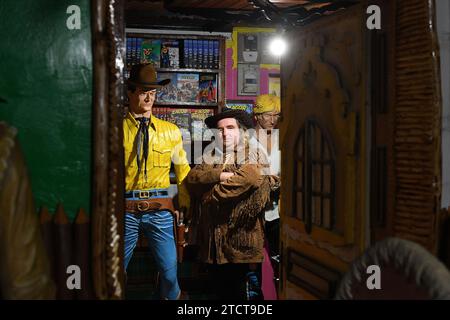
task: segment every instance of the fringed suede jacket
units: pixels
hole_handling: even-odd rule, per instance
[[[279,188],[279,178],[274,176],[262,175],[262,165],[258,164],[258,154],[247,149],[245,161],[236,164],[236,152],[232,161],[225,165],[222,160],[208,164],[204,163],[193,168],[186,179],[187,185],[191,193],[191,219],[189,237],[191,243],[199,246],[199,257],[203,262],[220,264],[229,263],[259,263],[263,261],[264,230],[264,209],[270,198],[271,191]],[[221,172],[234,172],[233,176],[226,181],[220,182],[220,176]],[[247,161],[251,158],[255,161]],[[223,159],[221,156],[216,159]]]

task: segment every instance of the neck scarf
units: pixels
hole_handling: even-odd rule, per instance
[[[138,176],[141,170],[142,160],[144,163],[144,176],[147,181],[147,163],[149,144],[149,139],[148,126],[150,122],[150,118],[141,117],[136,119],[139,123],[138,131],[135,139],[135,143],[137,147],[137,157],[136,157],[138,169]]]

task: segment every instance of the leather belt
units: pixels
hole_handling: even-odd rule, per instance
[[[161,191],[141,190],[133,190],[135,191],[126,192],[125,194],[125,198],[134,198],[145,199],[149,199],[153,197],[164,196],[168,196],[168,191]]]
[[[154,199],[140,200],[125,200],[125,211],[131,213],[139,213],[143,212],[156,211],[167,210],[173,212],[175,211],[172,200],[171,198],[152,198]]]

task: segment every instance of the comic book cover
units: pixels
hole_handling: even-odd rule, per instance
[[[200,74],[199,79],[199,88],[197,96],[197,102],[202,103],[216,103],[217,101],[217,79],[216,74]]]
[[[168,111],[168,121],[177,125],[180,130],[182,129],[185,130],[190,131],[191,120],[191,116],[190,109],[180,108],[169,108]]]
[[[243,110],[250,114],[254,113],[253,112],[253,103],[251,100],[245,101],[236,101],[228,100],[226,103],[226,108],[231,109]]]
[[[199,74],[183,73],[179,73],[177,74],[178,102],[196,102],[198,92],[199,78]]]
[[[171,80],[169,84],[163,87],[158,91],[156,101],[159,102],[177,102],[178,91],[177,84],[177,74],[175,73],[162,73],[162,72],[157,74],[157,77],[158,81],[164,80],[165,79],[169,79]]]
[[[161,67],[160,66],[160,59],[161,45],[161,41],[159,40],[145,39],[142,41],[141,54],[141,63],[151,63],[157,68]]]
[[[210,116],[214,115],[214,110],[212,109],[191,109],[191,124],[192,136],[192,140],[197,140],[195,141],[203,140],[203,133],[207,128],[204,122],[205,119]]]
[[[179,41],[177,40],[164,40],[161,45],[161,51],[160,64],[161,68],[178,68],[179,66]]]

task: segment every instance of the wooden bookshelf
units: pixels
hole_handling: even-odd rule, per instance
[[[126,71],[124,75],[128,76],[131,66],[136,63],[143,62],[151,55],[144,54],[144,49],[149,50],[155,48],[149,52],[155,52],[155,67],[158,73],[158,78],[162,77],[171,78],[172,87],[165,87],[158,93],[153,110],[153,115],[159,118],[176,124],[181,128],[187,129],[185,124],[189,121],[189,131],[193,134],[192,122],[201,120],[201,110],[205,110],[204,117],[220,112],[225,104],[225,36],[219,35],[165,34],[126,32]],[[161,67],[161,52],[163,44],[175,45],[174,48],[178,48],[178,61],[168,63],[176,67]],[[197,88],[194,79],[191,86],[194,93],[186,99],[179,92],[182,88],[178,81],[187,75],[192,75],[199,83]],[[214,93],[212,99],[201,96],[200,90],[204,90],[204,82],[212,79]],[[191,138],[183,143],[186,151],[190,150],[191,157],[193,157],[194,142],[199,140]],[[186,48],[189,41],[197,41],[197,54],[193,46]],[[187,115],[188,109],[191,114],[198,113],[189,119],[183,119],[183,113]],[[211,47],[214,51],[218,43],[218,52],[211,52]],[[160,55],[158,59],[156,54],[159,50]],[[190,55],[188,64],[186,55]],[[198,96],[193,95],[198,89]],[[200,47],[204,48],[200,55]],[[200,85],[203,78],[203,87]],[[161,49],[157,48],[159,42]],[[192,53],[188,50],[192,47]],[[216,60],[216,64],[210,62]],[[191,163],[195,159],[190,159]]]
[[[225,37],[217,35],[205,36],[206,35],[163,34],[133,33],[126,33],[126,75],[134,63],[143,62],[149,57],[144,54],[144,43],[148,43],[154,41],[162,47],[164,43],[177,42],[178,56],[178,61],[173,64],[177,67],[161,67],[161,49],[153,50],[160,53],[159,59],[153,60],[158,74],[167,73],[182,75],[191,74],[200,76],[204,74],[216,75],[215,83],[216,95],[216,101],[204,103],[189,100],[177,99],[179,101],[155,101],[155,106],[172,106],[176,108],[189,107],[212,107],[216,108],[215,112],[220,112],[225,102]],[[196,47],[188,47],[193,50],[187,51],[185,43],[189,41],[198,42]],[[215,51],[215,47],[211,48],[211,42],[218,43],[218,52]],[[205,65],[214,66],[213,68],[205,68]],[[199,67],[192,67],[191,64],[197,65]],[[207,48],[204,44],[208,42]],[[187,63],[188,59],[192,63]],[[185,56],[188,55],[189,59]]]
[[[185,68],[157,68],[155,69],[159,72],[186,72],[191,73],[195,72],[202,73],[218,73],[222,70],[220,69],[203,69]]]

